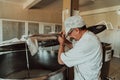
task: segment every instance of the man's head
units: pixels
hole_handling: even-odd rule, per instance
[[[81,16],[72,16],[68,18],[65,20],[65,26],[66,36],[71,36],[69,37],[76,39],[74,40],[79,40],[81,38],[82,34],[83,31],[86,30],[86,26],[84,21]]]

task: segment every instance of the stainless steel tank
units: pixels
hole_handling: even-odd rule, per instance
[[[56,39],[56,41],[49,40],[44,42],[39,42],[39,46],[40,45],[42,46],[38,52],[34,55],[33,56],[31,55],[25,42],[20,42],[12,44],[4,45],[0,46],[0,80],[9,79],[14,80],[12,79],[18,80],[16,79],[29,80],[65,80],[67,79],[67,75],[66,72],[67,68],[64,66],[59,65],[57,61],[57,55],[58,49],[54,50],[53,46],[57,47],[58,43]]]

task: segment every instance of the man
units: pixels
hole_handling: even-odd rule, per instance
[[[59,64],[64,64],[69,67],[75,66],[74,67],[74,80],[98,80],[100,76],[100,70],[102,66],[102,49],[101,44],[97,37],[91,32],[86,29],[86,27],[85,23],[81,17],[79,16],[73,16],[68,18],[67,18],[65,22],[65,27],[66,35],[65,33],[61,33],[62,36],[60,36],[59,35],[58,40],[60,44],[58,54],[58,60]],[[69,36],[70,38],[74,39],[76,43],[72,46],[73,45],[69,42],[68,41],[65,37],[65,36]],[[64,49],[65,45],[69,47],[70,48],[72,48],[66,52],[65,51]]]

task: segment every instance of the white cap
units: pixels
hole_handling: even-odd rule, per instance
[[[72,16],[66,19],[64,24],[65,26],[66,35],[67,35],[70,29],[80,27],[78,28],[82,28],[85,24],[85,23],[81,16]]]

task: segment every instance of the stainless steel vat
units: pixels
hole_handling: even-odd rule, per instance
[[[57,61],[57,52],[59,51],[51,49],[50,48],[50,45],[49,48],[47,46],[46,48],[50,49],[50,50],[43,49],[41,50],[33,56],[30,53],[27,47],[25,42],[18,42],[20,43],[6,45],[0,46],[0,80],[8,79],[13,80],[13,79],[18,80],[20,79],[25,80],[66,80],[67,78],[66,72],[67,68],[64,66],[59,65]],[[43,52],[40,52],[41,51]]]

